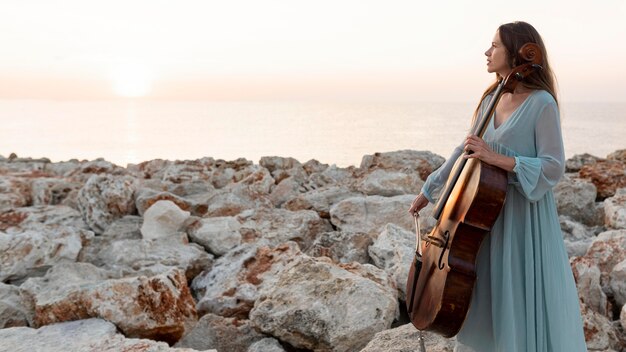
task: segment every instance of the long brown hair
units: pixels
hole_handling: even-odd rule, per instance
[[[543,58],[541,65],[543,69],[536,72],[525,78],[520,84],[530,89],[539,89],[547,91],[551,94],[558,105],[558,101],[556,91],[556,78],[550,66],[545,46],[541,37],[535,28],[526,22],[518,21],[499,26],[498,30],[502,43],[506,50],[510,66],[514,67],[524,63],[524,61],[518,53],[519,49],[526,43],[535,43],[540,47]],[[485,91],[482,96],[474,113],[474,120],[476,120],[481,102],[490,94],[495,91],[499,81],[503,78],[496,72],[496,80]]]

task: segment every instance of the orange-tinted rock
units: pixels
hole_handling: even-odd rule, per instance
[[[597,200],[601,200],[614,195],[617,189],[624,187],[626,187],[626,164],[620,161],[614,160],[606,160],[608,161],[601,162],[591,165],[586,165],[581,168],[579,172],[579,177],[591,180],[597,188],[598,196]]]

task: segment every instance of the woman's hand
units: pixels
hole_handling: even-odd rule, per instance
[[[464,150],[467,153],[462,156],[466,159],[473,158],[481,159],[480,160],[492,165],[495,165],[499,154],[493,151],[482,138],[474,135],[469,135],[466,139],[465,143]],[[466,154],[471,151],[473,154]]]
[[[515,158],[506,156],[493,151],[482,138],[472,135],[471,135],[466,138],[464,150],[465,152],[472,151],[472,154],[463,154],[463,159],[476,158],[486,163],[503,169],[509,172],[513,171],[516,164]]]
[[[418,216],[419,211],[427,205],[429,201],[428,200],[421,192],[413,201],[411,206],[408,211],[411,216]]]

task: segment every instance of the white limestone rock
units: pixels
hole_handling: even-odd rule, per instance
[[[234,318],[227,318],[209,313],[203,316],[189,333],[176,343],[173,347],[183,347],[201,350],[212,348],[221,351],[247,351],[250,346],[264,338],[265,336],[256,331],[249,320],[242,320]]]
[[[240,231],[241,225],[235,217],[212,217],[201,219],[186,229],[191,241],[202,246],[208,251],[217,255],[223,255],[229,251],[242,243],[242,237]]]
[[[415,197],[414,195],[400,195],[402,196],[389,197],[373,196],[348,198],[334,205],[330,210],[331,222],[340,229],[347,232],[359,232],[378,235],[388,223],[392,223],[408,231],[415,231],[415,226],[413,218],[408,212],[410,206]],[[422,216],[421,221],[422,231],[427,232],[435,225],[435,219],[429,216]],[[420,214],[430,214],[433,208],[432,204],[430,204],[422,210]]]
[[[288,200],[282,205],[283,208],[294,211],[301,210],[314,210],[323,218],[330,218],[330,208],[334,205],[345,199],[358,196],[362,196],[362,194],[350,190],[344,187],[338,186],[331,186],[312,190]]]
[[[605,223],[607,227],[615,229],[626,229],[626,188],[619,188],[614,196],[606,199],[604,201]]]
[[[296,347],[323,351],[359,351],[378,332],[389,328],[397,312],[397,298],[386,288],[377,283],[337,267],[323,260],[301,255],[294,263],[281,272],[275,284],[264,288],[259,299],[250,313],[250,319],[258,329]]]
[[[255,243],[247,243],[235,248],[223,256],[217,259],[211,269],[206,271],[194,278],[191,287],[197,302],[197,308],[200,315],[211,313],[227,317],[234,317],[245,318],[259,296],[259,290],[265,287],[274,285],[280,272],[301,254],[296,242],[288,242],[276,247],[269,247],[266,240]]]
[[[85,221],[93,231],[99,234],[103,233],[109,225],[118,219],[126,215],[131,215],[136,211],[134,199],[135,185],[135,178],[128,176],[92,175],[78,193],[78,207]]]
[[[273,208],[275,209],[259,209],[242,213],[237,218],[241,223],[240,231],[245,241],[253,241],[261,238],[267,240],[270,245],[277,245],[290,241],[294,241],[298,243],[303,250],[308,249],[319,235],[325,232],[332,231],[332,227],[328,221],[320,217],[316,212],[308,210],[294,211]]]
[[[360,168],[364,170],[370,170],[381,169],[391,171],[399,171],[408,174],[417,174],[422,180],[426,180],[427,176],[443,164],[445,160],[443,157],[428,151],[402,150],[397,151],[381,153],[376,153],[372,155],[367,155],[363,156]]]
[[[369,262],[370,258],[368,254],[368,247],[373,243],[373,239],[371,235],[362,233],[352,233],[339,231],[323,232],[315,239],[311,247],[304,252],[308,255],[314,257],[326,256],[336,263],[346,263],[357,262],[363,264]]]
[[[60,322],[98,317],[114,323],[126,336],[152,339],[174,343],[190,330],[197,320],[195,305],[187,285],[187,279],[183,271],[175,268],[164,274],[148,277],[144,276],[118,279],[110,278],[112,274],[87,263],[69,263],[55,266],[42,278],[30,278],[21,287],[33,297],[35,304],[34,326],[38,327]]]
[[[585,179],[581,179],[569,174],[565,174],[554,188],[554,193],[557,205],[558,214],[566,215],[589,226],[602,225],[603,221],[601,210],[598,209],[595,203],[597,192],[595,185],[590,181]]]
[[[24,327],[5,329],[0,330],[1,351],[21,352],[44,351],[48,352],[109,351],[156,352],[193,352],[198,350],[183,348],[172,348],[166,343],[143,339],[127,338],[123,335],[118,333],[115,325],[105,320],[95,318],[47,325],[38,329]],[[203,352],[217,352],[217,350],[206,350]]]
[[[386,271],[395,282],[398,289],[399,298],[406,302],[406,284],[414,255],[416,243],[416,235],[393,224],[387,224],[376,240],[369,248],[369,254],[376,266]]]
[[[190,280],[201,272],[210,268],[214,257],[198,245],[193,243],[182,243],[177,239],[169,240],[123,239],[125,240],[109,241],[97,243],[98,248],[92,248],[90,256],[83,259],[95,265],[118,273],[123,276],[129,276],[146,275],[151,276],[167,272],[174,268],[182,270]]]
[[[399,326],[393,329],[385,330],[378,333],[373,338],[361,352],[410,352],[419,351],[419,331],[410,323]],[[426,352],[453,352],[456,338],[444,338],[437,334],[428,332],[422,332]]]
[[[144,239],[162,239],[171,238],[177,234],[180,231],[183,224],[190,216],[189,212],[181,210],[177,205],[170,201],[166,200],[162,200],[153,204],[144,214],[144,220],[141,228],[141,232]]]
[[[22,295],[19,287],[2,283],[0,283],[0,329],[3,329],[11,327],[28,326],[34,315],[34,311],[30,300]]]
[[[380,169],[377,169],[366,175],[360,182],[358,186],[359,191],[367,195],[377,195],[389,197],[398,195],[409,194],[418,194],[420,191],[424,183],[417,172],[409,173],[394,171],[388,171]]]
[[[42,225],[59,225],[84,229],[90,229],[78,211],[70,207],[63,205],[42,205],[40,206],[35,206],[16,208],[10,211],[0,214],[0,228],[9,231],[23,231],[29,229],[38,228]]]
[[[626,260],[622,260],[621,262],[614,266],[610,274],[610,286],[615,300],[618,306],[622,306],[626,305]]]
[[[246,352],[285,352],[285,349],[281,345],[277,339],[271,338],[264,338],[256,342],[251,345]]]
[[[52,266],[64,262],[75,262],[78,258],[84,244],[93,237],[92,231],[57,225],[47,225],[35,230],[28,230],[23,232],[0,234],[0,282],[19,282],[30,276],[40,276]]]

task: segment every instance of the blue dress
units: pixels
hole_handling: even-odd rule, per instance
[[[576,287],[563,240],[552,189],[564,173],[565,162],[558,107],[552,96],[546,91],[536,90],[496,129],[492,118],[483,138],[494,151],[515,158],[515,169],[508,174],[508,184],[505,204],[491,231],[482,244],[477,261],[477,279],[468,315],[457,337],[456,351],[501,352],[562,351],[566,352],[586,351],[586,347]],[[446,180],[455,161],[463,151],[462,143],[444,164],[429,176],[422,189],[423,194],[434,203]],[[482,114],[492,96],[488,96],[481,105]]]

